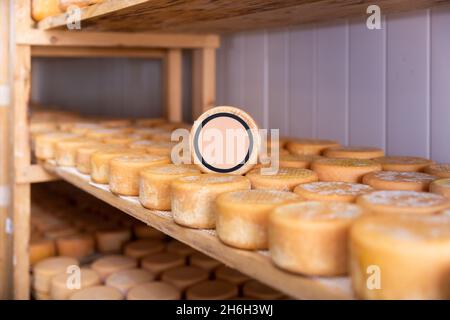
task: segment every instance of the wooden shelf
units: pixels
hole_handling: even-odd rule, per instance
[[[120,197],[113,194],[106,187],[91,184],[89,176],[80,174],[73,168],[58,167],[47,162],[43,167],[51,173],[115,207],[174,238],[250,276],[295,298],[302,299],[353,299],[349,278],[344,277],[334,278],[313,278],[300,276],[285,272],[273,265],[266,252],[255,252],[236,249],[226,246],[219,241],[214,230],[196,230],[183,227],[174,223],[169,212],[147,210],[141,206],[136,197]]]
[[[131,31],[136,32],[145,31],[184,32],[225,32],[274,27],[283,27],[323,21],[331,21],[344,18],[359,17],[364,20],[367,16],[366,9],[370,4],[376,4],[380,6],[382,14],[422,9],[447,4],[445,0],[380,0],[376,1],[356,0],[337,1],[333,0],[262,0],[258,1],[250,0],[189,0],[183,1],[161,0],[129,0],[125,1],[111,0],[106,0],[102,3],[81,9],[82,30],[111,31]],[[46,30],[66,27],[65,13],[57,16],[47,18],[37,24],[39,29]]]

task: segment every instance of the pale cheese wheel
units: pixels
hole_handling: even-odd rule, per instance
[[[371,215],[359,220],[352,226],[350,240],[351,262],[351,275],[353,287],[357,297],[364,299],[406,299],[411,300],[420,299],[450,299],[450,275],[449,271],[450,259],[450,217],[439,215],[433,216],[389,215]]]
[[[186,300],[224,300],[233,298],[238,295],[238,289],[236,285],[220,280],[208,280],[210,281],[205,281],[192,286],[186,292]]]
[[[32,0],[31,5],[31,15],[34,20],[38,22],[48,17],[57,15],[61,13],[61,11],[59,7],[59,0]]]
[[[163,210],[171,210],[171,187],[170,189],[171,182],[178,178],[186,176],[198,175],[201,174],[200,170],[192,166],[186,165],[180,165],[169,164],[165,165],[160,165],[148,168],[140,172],[139,200],[143,206],[150,209]]]
[[[195,252],[196,252],[193,248],[181,242],[176,240],[171,240],[167,245],[167,251],[175,253],[184,257],[187,257]]]
[[[269,218],[269,249],[272,260],[280,268],[296,273],[318,276],[330,276],[345,275],[348,270],[348,235],[351,224],[363,213],[362,209],[355,204],[339,202],[329,202],[307,201],[280,206],[274,209]]]
[[[108,255],[94,261],[91,266],[92,270],[96,271],[100,276],[103,281],[110,275],[118,271],[132,269],[137,267],[138,263],[136,259],[131,257],[120,255]]]
[[[325,149],[339,146],[339,142],[328,140],[306,139],[293,139],[287,142],[286,148],[293,154],[302,155],[320,155]]]
[[[442,195],[443,196],[444,196],[450,200],[450,178],[446,178],[448,179],[441,179],[433,181],[430,185],[430,192]]]
[[[189,258],[190,265],[195,266],[201,268],[210,272],[222,265],[222,263],[221,262],[206,255],[200,252],[194,252]]]
[[[76,151],[75,162],[76,169],[81,173],[86,174],[91,174],[91,157],[94,152],[111,148],[115,148],[113,146],[102,144],[104,143],[96,142],[98,143],[93,143],[79,147]]]
[[[49,132],[51,133],[46,133],[36,136],[35,143],[35,154],[38,159],[43,160],[55,159],[55,147],[57,142],[65,140],[79,137],[78,135],[69,133],[61,132]]]
[[[358,197],[357,203],[370,212],[378,214],[392,214],[396,215],[401,214],[435,214],[449,207],[450,207],[450,200],[440,195],[426,192],[406,191],[376,191]]]
[[[360,183],[364,175],[372,172],[381,171],[381,165],[371,160],[366,159],[330,158],[325,158],[314,161],[311,167],[317,174],[320,181],[322,181]]]
[[[441,178],[450,178],[450,163],[445,163],[447,164],[432,164],[425,168],[425,172],[438,177]]]
[[[117,289],[112,287],[104,286],[93,286],[86,288],[82,289],[76,292],[71,295],[69,300],[123,300],[124,298],[123,294]]]
[[[81,268],[77,274],[73,273],[63,273],[59,274],[52,278],[51,283],[50,295],[52,300],[67,300],[74,293],[84,288],[95,286],[101,284],[101,280],[97,272],[87,268]],[[80,277],[75,278],[75,275],[77,275]],[[73,281],[78,281],[80,282],[76,283]]]
[[[173,181],[171,185],[171,206],[174,221],[181,225],[193,228],[215,228],[215,223],[214,202],[218,195],[225,192],[250,189],[251,185],[249,179],[241,176],[220,174],[201,174],[203,175],[189,176],[179,178]]]
[[[50,287],[52,278],[58,274],[67,272],[67,268],[74,266],[78,266],[78,261],[74,258],[59,256],[45,259],[37,263],[33,268],[33,282],[32,287],[36,290],[48,294],[50,291]]]
[[[114,228],[110,229],[98,230],[95,235],[97,248],[100,253],[120,253],[123,247],[131,238],[131,233],[129,229],[125,228]]]
[[[174,286],[168,283],[163,282],[159,281],[155,281],[142,284],[138,285],[134,287],[128,292],[127,296],[127,300],[179,300],[181,297],[181,292]]]
[[[114,158],[110,161],[109,186],[111,191],[116,194],[128,196],[139,196],[139,186],[140,172],[145,169],[153,166],[170,163],[170,159],[168,157],[155,155],[145,154],[147,155],[125,155]]]
[[[387,156],[374,159],[373,160],[381,164],[384,171],[419,172],[423,171],[429,165],[433,164],[433,161],[425,158],[405,156]]]
[[[369,185],[375,189],[380,190],[400,190],[423,191],[429,191],[430,183],[437,179],[432,175],[420,172],[407,172],[385,171],[380,171],[378,172],[373,172],[368,174],[363,177],[363,183]]]
[[[162,232],[143,223],[138,223],[133,226],[133,232],[136,238],[141,239],[152,239],[161,240],[166,238],[166,235]]]
[[[209,275],[208,271],[201,268],[196,267],[192,266],[182,266],[184,267],[179,267],[168,270],[163,273],[161,277],[162,280],[173,285],[177,288],[182,291],[193,285],[204,281],[208,279]]]
[[[109,184],[110,165],[110,161],[114,158],[126,155],[142,154],[143,152],[126,148],[121,149],[113,148],[114,149],[99,150],[93,153],[92,154],[90,159],[91,163],[91,179],[96,183],[105,184]]]
[[[146,270],[150,271],[158,277],[162,274],[161,273],[172,268],[177,267],[183,266],[185,263],[185,257],[182,256],[175,253],[167,252],[162,252],[153,254],[144,257],[141,262],[141,267]]]
[[[341,158],[362,159],[372,159],[382,157],[384,156],[384,151],[379,148],[369,147],[347,146],[341,146],[339,147],[335,147],[329,148],[324,151],[324,156],[334,158]]]
[[[363,184],[344,182],[313,182],[311,183],[303,184],[299,185],[294,189],[294,193],[298,194],[302,200],[313,201],[327,201],[350,202],[355,202],[358,196],[375,190],[371,187]]]
[[[318,180],[318,177],[316,173],[308,169],[294,168],[280,168],[276,174],[271,174],[271,175],[263,173],[260,169],[255,169],[251,171],[246,175],[251,181],[252,188],[257,189],[273,189],[285,191],[292,191],[294,187],[300,184],[313,182]]]
[[[124,252],[125,255],[133,258],[140,259],[146,256],[164,251],[165,247],[165,243],[159,240],[147,239],[140,239],[127,244],[125,247]]]
[[[217,235],[221,241],[228,245],[238,248],[250,250],[266,249],[268,244],[267,229],[267,224],[268,216],[272,209],[283,204],[300,200],[299,196],[294,193],[290,192],[275,190],[246,190],[225,193],[218,196],[215,203],[216,221],[216,229]]]
[[[111,274],[106,278],[105,283],[106,286],[113,287],[119,290],[123,295],[127,294],[129,290],[138,285],[151,281],[155,279],[155,275],[147,270],[139,269],[127,269],[125,270],[121,270]]]
[[[56,248],[54,240],[48,239],[38,239],[36,240],[32,240],[30,243],[29,253],[30,265],[32,266],[36,264],[38,262],[47,258],[52,257],[56,255]]]
[[[60,255],[72,257],[80,259],[88,256],[93,254],[95,250],[95,245],[94,236],[87,234],[79,234],[57,239],[56,242],[58,253]]]
[[[256,280],[250,280],[244,284],[243,288],[243,292],[244,296],[249,298],[261,300],[281,300],[284,296],[282,293]]]
[[[157,155],[166,156],[170,157],[171,155],[172,149],[176,144],[175,142],[163,141],[140,140],[134,142],[130,144],[130,148],[140,150],[142,150],[150,154]]]
[[[250,279],[248,276],[236,270],[226,266],[221,266],[216,269],[215,274],[215,278],[221,280],[229,282],[239,286]]]

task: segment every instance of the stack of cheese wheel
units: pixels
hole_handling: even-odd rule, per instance
[[[172,183],[171,205],[174,221],[181,225],[193,228],[215,228],[214,201],[219,194],[230,191],[245,190],[250,189],[250,182],[246,177],[220,174],[203,174],[201,175],[189,176],[176,179]]]
[[[343,202],[325,202],[307,201],[280,206],[274,209],[269,218],[269,248],[272,259],[277,266],[292,272],[303,274],[321,276],[328,276],[343,275],[347,273],[348,254],[347,250],[349,229],[351,225],[363,212],[357,205]]]
[[[74,270],[70,273],[65,272],[57,275],[52,278],[51,283],[50,295],[52,300],[67,300],[73,294],[77,291],[86,288],[98,285],[102,282],[101,281],[99,276],[95,271],[86,268],[82,268],[78,270]]]
[[[270,175],[265,174],[262,170],[257,168],[252,170],[246,175],[251,181],[252,188],[257,189],[273,189],[285,191],[292,191],[298,184],[313,182],[318,180],[317,174],[309,169],[293,168],[280,168],[276,174]]]
[[[55,242],[50,239],[46,239],[41,238],[37,239],[32,239],[30,242],[29,257],[30,255],[30,265],[32,266],[36,264],[38,262],[46,258],[52,257],[56,255],[56,251]]]
[[[78,262],[76,259],[68,257],[64,257],[53,257],[42,260],[36,264],[33,268],[33,281],[32,288],[37,299],[50,299],[50,294],[51,284],[52,278],[61,273],[66,273],[68,269],[74,266],[78,266]]]
[[[267,222],[270,211],[278,205],[299,200],[298,196],[291,192],[275,190],[245,190],[225,193],[218,196],[216,200],[216,229],[219,239],[228,245],[233,246],[238,248],[254,250],[267,248]]]
[[[450,217],[443,215],[430,216],[408,215],[371,215],[359,220],[352,226],[350,239],[351,261],[351,275],[353,287],[357,297],[365,299],[450,299],[450,293],[449,289],[450,279],[449,267],[450,263]]]

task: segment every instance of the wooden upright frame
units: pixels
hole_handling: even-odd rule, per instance
[[[212,34],[201,35],[109,32],[65,31],[42,31],[34,28],[31,18],[30,0],[11,0],[8,5],[14,5],[15,37],[13,44],[14,61],[12,71],[14,76],[12,86],[13,96],[12,121],[10,133],[14,142],[11,163],[13,163],[12,200],[13,222],[13,298],[18,299],[30,299],[29,255],[30,217],[30,183],[52,181],[57,178],[39,166],[31,164],[30,154],[28,109],[30,96],[31,62],[32,56],[63,57],[100,57],[150,57],[163,59],[164,69],[164,90],[165,114],[170,121],[182,121],[182,49],[191,49],[209,53],[196,56],[193,71],[194,76],[201,84],[194,94],[194,102],[196,110],[210,107],[215,95],[215,71],[211,65],[214,61],[215,50],[219,45],[219,36]]]

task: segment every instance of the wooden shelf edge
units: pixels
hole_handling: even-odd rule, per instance
[[[261,253],[236,249],[226,246],[220,242],[214,233],[203,230],[190,229],[178,225],[169,217],[154,211],[143,208],[140,204],[131,202],[92,185],[81,176],[47,163],[43,165],[46,170],[101,200],[138,219],[174,238],[222,262],[228,266],[236,269],[292,297],[299,299],[353,299],[348,278],[310,278],[291,274],[281,270],[273,265],[269,257]]]

